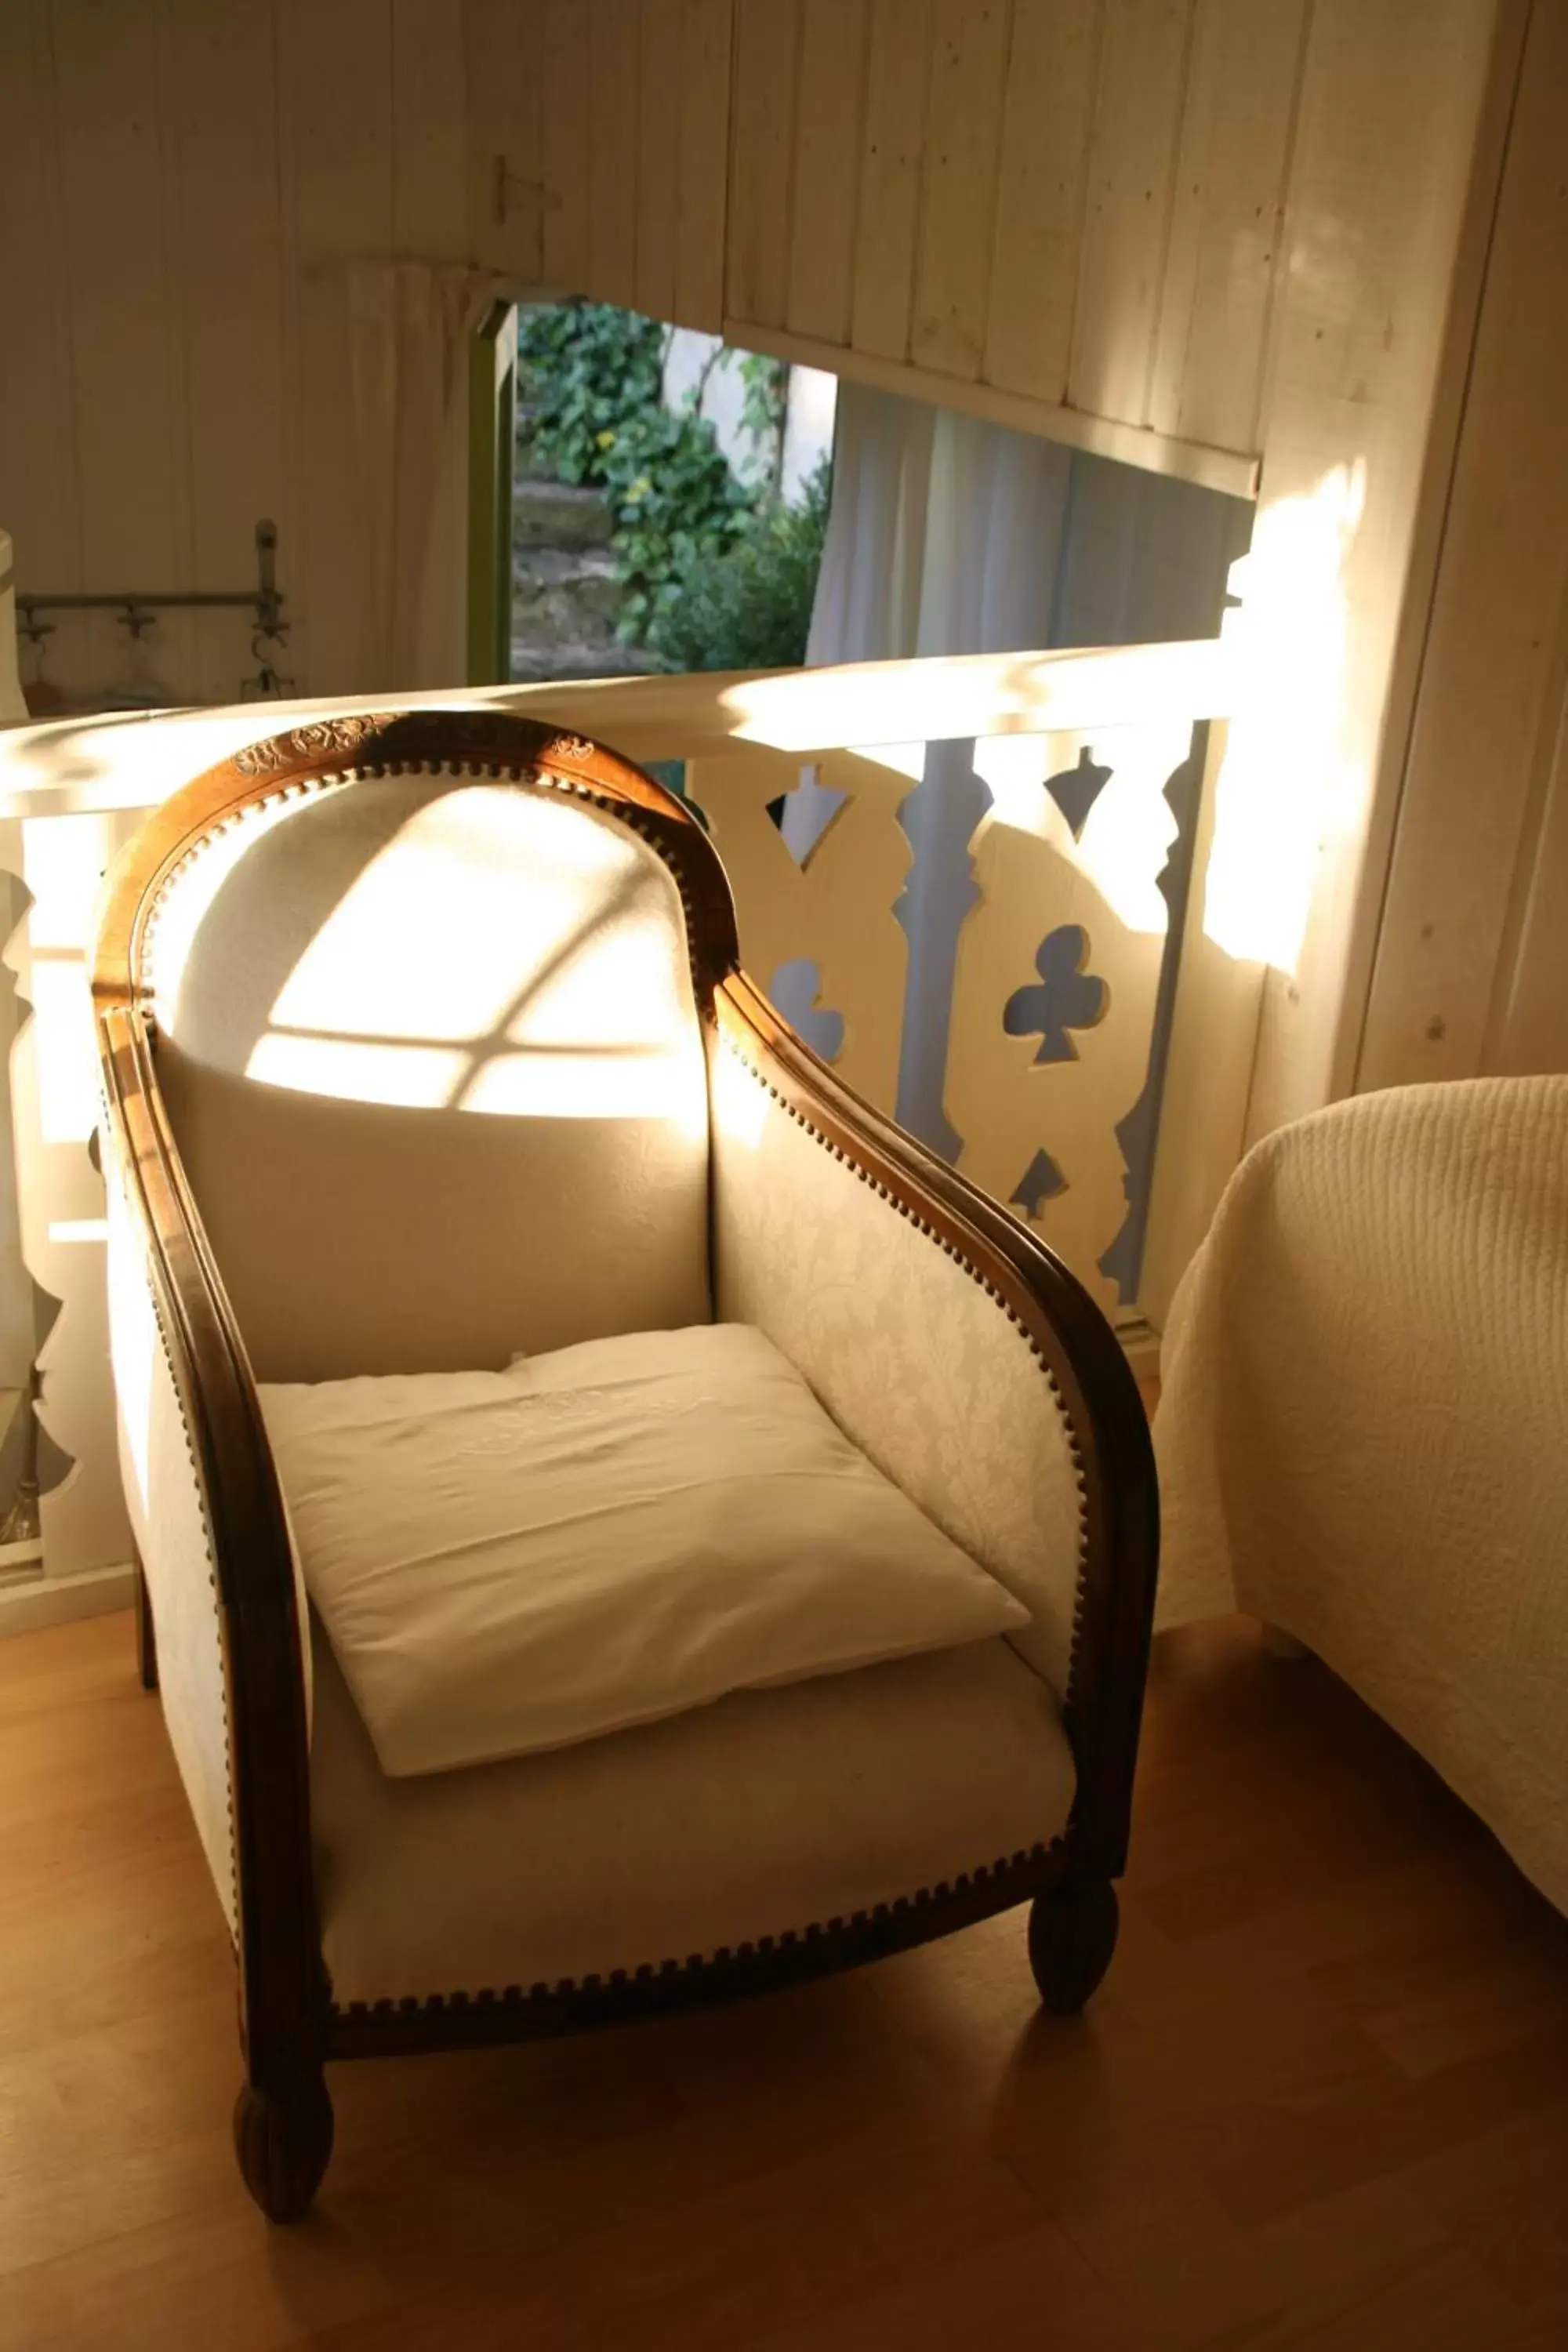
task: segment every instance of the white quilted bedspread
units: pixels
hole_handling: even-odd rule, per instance
[[[1160,1625],[1241,1608],[1282,1627],[1320,1654],[1415,1747],[1491,1827],[1536,1885],[1568,1911],[1568,1076],[1414,1087],[1354,1098],[1265,1139],[1240,1166],[1174,1302],[1165,1335],[1156,1441],[1164,1501]]]

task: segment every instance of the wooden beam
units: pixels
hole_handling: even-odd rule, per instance
[[[828,344],[733,315],[724,320],[724,338],[731,344],[832,373],[901,397],[953,407],[990,422],[1243,499],[1257,497],[1258,464],[1256,456],[1210,446],[981,383],[934,374],[924,369]]]

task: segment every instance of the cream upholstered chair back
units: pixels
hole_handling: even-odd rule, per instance
[[[241,808],[185,849],[153,900],[141,965],[157,1035],[159,1081],[180,1155],[258,1378],[270,1381],[489,1366],[595,1336],[709,1319],[707,1085],[685,916],[676,876],[629,811],[595,803],[551,776],[413,759],[366,772],[323,776]]]

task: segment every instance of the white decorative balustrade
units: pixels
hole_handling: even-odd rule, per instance
[[[705,815],[734,888],[747,967],[813,1045],[859,1091],[890,1110],[898,1087],[909,944],[894,912],[910,866],[912,850],[897,815],[913,781],[896,746],[879,752],[831,750],[806,764],[795,754],[751,748],[693,759],[686,764],[685,791]],[[783,800],[780,823],[769,813]]]
[[[741,677],[681,676],[408,699],[519,709],[605,740],[678,780],[710,827],[735,888],[744,962],[805,1037],[856,1086],[1030,1223],[1125,1328],[1159,1310],[1237,1155],[1259,976],[1221,956],[1203,934],[1202,896],[1214,757],[1231,698],[1227,653],[1210,642],[1070,655],[982,656]],[[13,1097],[23,1258],[60,1309],[45,1346],[39,1421],[72,1465],[43,1500],[42,1575],[0,1596],[0,1627],[100,1606],[122,1596],[127,1555],[103,1339],[101,1192],[89,1156],[93,1049],[82,961],[100,868],[142,812],[214,761],[329,706],[259,703],[153,719],[88,721],[0,732],[0,860],[24,877],[34,904],[10,955],[34,1013],[14,1052]]]

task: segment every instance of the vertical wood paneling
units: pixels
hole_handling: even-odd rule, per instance
[[[520,288],[536,288],[543,283],[544,166],[541,150],[542,0],[464,0],[463,28],[465,61],[467,212],[468,252],[477,264],[505,276]]]
[[[541,148],[546,190],[542,244],[544,278],[552,290],[567,294],[586,291],[589,275],[590,232],[589,222],[590,183],[596,163],[590,93],[589,16],[583,0],[543,0]]]
[[[1068,377],[1068,397],[1075,406],[1122,422],[1143,424],[1170,217],[1192,0],[1109,0],[1089,163],[1088,200]]]
[[[1399,469],[1419,439],[1403,316],[1426,270],[1420,332],[1442,300],[1441,219],[1400,240],[1392,225],[1426,202],[1408,121],[1429,141],[1460,136],[1458,83],[1485,40],[1479,0],[1316,0],[1317,89],[1297,141],[1314,155],[1289,269],[1270,242],[1304,1],[1198,0],[1188,70],[1188,0],[1110,0],[1095,102],[1088,101],[1092,0],[463,0],[460,23],[436,0],[274,0],[243,21],[194,0],[18,0],[0,14],[0,120],[14,175],[2,245],[9,331],[0,358],[5,445],[30,452],[7,497],[23,582],[177,585],[246,577],[255,514],[276,514],[297,622],[296,674],[329,690],[355,680],[364,464],[353,425],[344,290],[351,264],[404,255],[476,261],[516,284],[582,289],[708,328],[727,316],[927,371],[951,391],[974,377],[1047,413],[1062,391],[1062,322],[1076,303],[1066,392],[1082,416],[1152,422],[1159,432],[1247,449],[1265,331],[1283,394],[1269,473],[1279,497],[1309,492],[1326,466],[1284,446],[1330,399],[1357,401],[1343,455]],[[113,622],[63,624],[51,659],[91,646],[100,685],[125,664]],[[1078,290],[1071,296],[1073,190],[1089,114],[1095,122]],[[1377,284],[1346,278],[1356,253],[1388,248]],[[1401,420],[1384,419],[1376,387],[1398,378]]]
[[[325,11],[307,0],[280,0],[285,66],[280,102],[291,118],[290,174],[296,196],[300,267],[307,281],[326,282],[333,264],[389,257],[395,250],[396,211],[395,190],[392,0],[341,0]]]
[[[1173,435],[1241,451],[1255,446],[1262,362],[1271,285],[1283,221],[1285,184],[1300,63],[1305,0],[1275,0],[1261,9],[1251,0],[1198,0],[1149,411],[1150,424]]]
[[[298,176],[295,163],[300,126],[292,98],[293,47],[290,25],[279,0],[274,0],[272,14],[273,69],[278,168],[283,474],[295,526],[279,578],[288,596],[289,640],[283,669],[301,692],[310,690],[310,680],[322,675],[311,664],[310,545],[302,497],[304,428],[303,304]]]
[[[737,0],[735,26],[736,56],[727,286],[727,310],[736,320],[783,326],[787,304],[796,80],[801,30],[799,0]]]
[[[861,118],[863,110],[867,27],[864,0],[803,0],[799,92],[796,108],[792,229],[786,317],[790,330],[831,344],[845,345],[849,341]]]
[[[1085,204],[1089,141],[1099,60],[1102,0],[1015,0],[1005,92],[984,373],[988,383],[1058,403],[1065,397]]]
[[[678,146],[672,143],[672,128],[680,126],[683,0],[640,0],[635,240],[636,307],[650,317],[668,321],[675,317],[679,167]]]
[[[56,129],[57,112],[47,0],[23,0],[23,5],[0,9],[0,152],[5,159],[5,232],[0,237],[0,455],[5,466],[3,524],[12,533],[17,588],[79,590],[83,583],[71,378],[71,336]],[[31,677],[32,656],[23,649],[23,676]]]
[[[393,161],[394,250],[399,258],[450,264],[466,258],[467,70],[461,29],[448,0],[392,0],[394,154]]]
[[[984,339],[1009,20],[1006,0],[938,0],[934,12],[928,123],[910,352],[914,362],[940,373],[973,379],[980,373]]]
[[[1266,357],[1265,469],[1243,613],[1260,654],[1275,653],[1257,709],[1237,714],[1222,790],[1275,853],[1247,877],[1256,902],[1279,894],[1281,844],[1295,845],[1282,879],[1305,898],[1304,918],[1268,979],[1248,1119],[1248,1140],[1327,1101],[1342,1024],[1361,1025],[1346,993],[1347,960],[1376,800],[1396,637],[1422,499],[1422,476],[1477,127],[1487,89],[1492,14],[1467,0],[1399,0],[1369,12],[1363,0],[1314,0],[1289,191],[1287,245]]]
[[[190,374],[184,329],[185,314],[181,281],[182,195],[177,138],[178,103],[174,27],[161,2],[157,0],[154,38],[161,236],[164,270],[164,292],[160,322],[167,353],[169,404],[165,421],[171,493],[171,525],[176,578],[188,583],[195,569]],[[153,631],[140,640],[129,639],[128,674],[133,688],[170,698],[174,679],[187,680],[200,692],[202,636],[212,637],[211,616],[205,627],[194,612],[174,610],[160,614]]]
[[[190,569],[184,584],[213,591],[247,585],[254,575],[253,526],[265,515],[279,527],[280,584],[296,591],[297,519],[285,491],[284,386],[276,92],[271,25],[264,16],[228,23],[201,0],[164,0],[163,21],[171,69],[166,139],[178,181],[178,225],[174,247],[189,416]],[[227,700],[254,668],[249,615],[224,613],[199,618],[200,666],[186,690]],[[235,172],[235,153],[245,155],[248,168]]]
[[[89,587],[177,587],[188,524],[188,475],[182,478],[183,383],[179,374],[161,139],[158,26],[154,0],[110,7],[93,0],[54,0],[50,11],[57,80],[62,264],[69,307],[70,394],[79,488],[83,577]],[[191,646],[186,623],[168,615],[138,645],[108,614],[65,616],[50,644],[52,673],[75,690],[167,691],[164,673]]]
[[[1528,1055],[1524,1041],[1546,1037],[1538,1011],[1507,1044],[1513,956],[1521,935],[1542,973],[1552,969],[1544,943],[1568,923],[1568,825],[1542,833],[1552,764],[1560,751],[1568,671],[1568,280],[1563,260],[1568,228],[1568,12],[1539,8],[1532,16],[1491,247],[1415,717],[1359,1076],[1363,1087],[1470,1077],[1489,1067],[1568,1068],[1568,1000],[1558,1004],[1554,1058]],[[1540,853],[1556,843],[1560,856],[1555,875]],[[1489,1054],[1489,1026],[1504,1050]]]
[[[67,100],[60,112],[60,195],[74,365],[74,395],[80,471],[85,572],[91,579],[157,588],[178,585],[170,416],[173,396],[168,322],[171,287],[162,206],[156,17],[153,0],[55,0],[52,13],[58,81]]]
[[[689,326],[718,333],[723,322],[731,135],[732,0],[684,0],[681,47],[681,105],[678,171],[676,302],[670,316]]]
[[[1541,748],[1552,747],[1538,831],[1526,827],[1516,886],[1523,886],[1517,947],[1510,940],[1493,1003],[1482,1063],[1488,1075],[1521,1075],[1568,1070],[1568,669],[1554,680],[1557,700]]]
[[[600,301],[632,309],[636,302],[638,131],[639,11],[637,0],[587,0],[592,106],[590,144],[581,158],[588,205],[588,265],[585,288]]]
[[[931,62],[931,0],[871,0],[852,306],[852,343],[858,351],[900,362],[908,357],[915,256]]]
[[[290,201],[284,241],[291,246],[295,303],[290,393],[298,405],[297,492],[305,578],[300,675],[314,691],[324,680],[361,680],[366,674],[366,521],[362,446],[355,425],[349,331],[348,272],[354,262],[392,252],[395,232],[391,0],[343,0],[325,12],[307,0],[281,0],[280,110],[285,124],[284,177]]]

